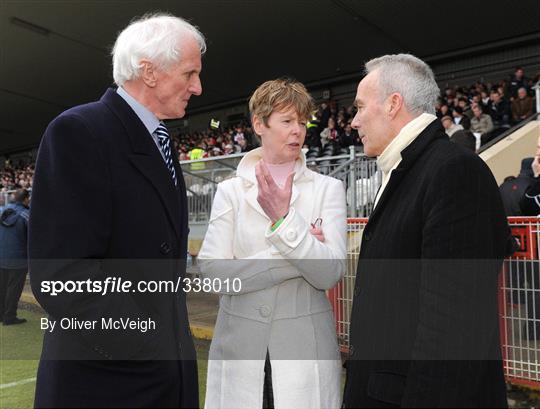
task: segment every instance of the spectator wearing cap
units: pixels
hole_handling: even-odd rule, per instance
[[[471,120],[467,116],[463,114],[463,108],[459,106],[456,106],[452,112],[452,114],[454,119],[454,123],[457,125],[461,125],[466,130],[470,129],[471,124]]]
[[[464,129],[462,125],[458,124],[455,124],[450,116],[444,116],[441,120],[442,124],[445,129],[446,134],[450,137],[456,132]]]
[[[517,123],[527,118],[533,114],[534,104],[533,98],[528,96],[527,91],[525,87],[520,87],[517,92],[517,98],[513,99],[511,106],[513,123]]]
[[[27,246],[30,194],[26,189],[18,189],[14,195],[14,204],[6,206],[0,217],[0,315],[3,321],[3,325],[23,324],[26,320],[17,317],[17,307],[24,285],[28,268]]]

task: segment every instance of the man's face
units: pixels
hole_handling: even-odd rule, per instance
[[[449,129],[452,125],[452,121],[449,119],[447,118],[442,121],[442,124],[445,129]]]
[[[293,161],[297,159],[303,146],[306,134],[306,119],[300,118],[294,108],[290,108],[282,111],[273,111],[268,119],[268,127],[259,118],[254,118],[254,124],[257,134],[261,136],[262,144],[269,158],[272,158],[273,163],[284,163]]]
[[[482,111],[478,106],[476,106],[472,108],[473,112],[473,113],[475,117],[480,117],[482,113]]]
[[[189,38],[182,43],[181,52],[181,60],[164,70],[156,70],[156,86],[152,89],[153,97],[155,101],[155,110],[154,114],[160,119],[171,119],[183,117],[189,100],[192,95],[199,95],[203,92],[199,75],[202,69],[201,56],[199,46],[196,40]]]
[[[521,88],[518,91],[518,96],[520,99],[524,99],[526,97],[527,93],[525,89]]]
[[[490,96],[491,100],[496,103],[498,103],[500,99],[500,95],[497,93],[492,93]]]
[[[519,69],[515,71],[515,75],[517,79],[521,79],[524,75],[524,71],[521,69]]]
[[[359,135],[364,146],[364,152],[369,156],[379,156],[393,139],[391,132],[389,132],[390,118],[387,114],[386,105],[386,101],[381,101],[381,96],[378,84],[378,72],[375,70],[367,75],[359,84],[355,100],[358,110],[351,124],[353,128],[358,130]]]

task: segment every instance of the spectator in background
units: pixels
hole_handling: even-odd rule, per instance
[[[328,125],[329,118],[331,117],[331,112],[329,104],[327,102],[323,102],[320,106],[319,108],[320,116],[320,131],[321,131],[327,127]]]
[[[486,90],[482,90],[484,91],[481,91],[481,101],[483,106],[487,106],[489,103],[490,102],[490,98],[488,93]]]
[[[0,316],[3,321],[3,325],[13,325],[25,323],[27,319],[17,318],[17,307],[24,285],[28,268],[27,242],[29,213],[30,195],[28,191],[24,189],[18,189],[14,195],[14,204],[6,206],[0,216]]]
[[[338,140],[338,130],[337,130],[335,121],[333,117],[330,117],[328,121],[328,126],[322,131],[320,135],[322,142],[322,143],[325,147],[328,143],[333,145],[337,144]]]
[[[532,169],[532,166],[534,158],[524,158],[521,162],[521,169],[519,174],[517,177],[511,176],[507,177],[499,188],[503,202],[505,212],[507,216],[522,216],[523,214],[520,207],[520,201],[526,190],[534,181],[534,173]]]
[[[456,106],[452,112],[453,118],[454,118],[454,122],[456,125],[460,125],[466,130],[470,129],[471,123],[471,119],[463,114],[463,110],[460,106]]]
[[[456,132],[464,129],[462,125],[457,125],[455,124],[450,116],[444,116],[441,120],[442,124],[445,129],[446,134],[450,137]]]
[[[473,115],[470,105],[469,107],[468,99],[465,97],[460,97],[458,101],[458,108],[459,106],[462,110],[463,115],[467,116],[470,120],[471,119]]]
[[[347,123],[349,124],[346,124],[344,129],[339,139],[340,139],[341,147],[346,148],[347,148],[352,145],[355,146],[361,146],[362,144],[361,142],[357,131],[352,129],[351,123]]]
[[[448,115],[452,115],[452,114],[447,104],[442,104],[440,108],[440,112],[441,118]]]
[[[503,99],[499,91],[492,91],[490,95],[490,103],[488,107],[488,111],[493,123],[495,127],[509,127],[510,117],[510,107],[506,99]]]
[[[494,128],[492,120],[490,116],[484,113],[481,107],[477,105],[472,108],[474,116],[471,120],[470,129],[473,133],[479,133],[480,135],[484,135],[493,130]]]
[[[524,74],[524,69],[521,67],[516,67],[515,71],[513,75],[510,79],[510,97],[512,100],[518,97],[518,92],[520,88],[525,88],[528,95],[529,89],[528,80]]]
[[[533,98],[527,95],[527,89],[524,87],[520,87],[517,92],[517,98],[514,98],[511,105],[513,123],[517,123],[527,118],[533,114],[534,106],[534,102]]]

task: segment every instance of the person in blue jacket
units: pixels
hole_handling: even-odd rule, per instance
[[[6,206],[0,215],[0,316],[3,321],[3,325],[23,324],[27,320],[17,317],[17,307],[24,285],[28,269],[27,254],[27,246],[29,211],[30,195],[26,189],[19,189],[14,194],[15,203]]]

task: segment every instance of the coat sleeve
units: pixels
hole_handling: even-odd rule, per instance
[[[519,203],[521,211],[524,216],[535,216],[540,214],[540,178],[536,178],[534,182],[527,188]]]
[[[83,321],[101,320],[101,317],[132,318],[145,316],[130,295],[104,295],[84,290],[80,292],[59,292],[54,296],[50,290],[55,283],[94,281],[104,280],[108,274],[102,270],[100,259],[105,258],[112,227],[113,209],[111,198],[111,179],[107,163],[100,148],[99,142],[81,115],[63,113],[48,126],[41,143],[36,166],[29,223],[29,262],[32,291],[40,304],[51,317],[59,320],[66,317],[73,317]],[[98,351],[105,359],[127,359],[137,352],[145,340],[137,333],[127,336],[126,331],[111,332],[90,330],[77,332],[82,343],[90,347],[93,355]]]
[[[425,196],[423,207],[423,238],[420,264],[421,272],[418,297],[419,317],[411,363],[402,402],[402,407],[437,407],[440,402],[457,407],[466,407],[470,397],[477,393],[474,380],[484,375],[485,367],[500,359],[498,335],[497,278],[510,234],[499,193],[494,179],[486,165],[475,156],[458,155],[440,166]]]
[[[343,277],[346,267],[346,235],[347,227],[345,189],[339,180],[331,178],[324,178],[328,186],[324,194],[320,198],[322,211],[319,217],[323,220],[322,229],[326,240],[322,243],[309,232],[309,221],[304,220],[302,216],[292,207],[284,220],[273,233],[269,227],[266,233],[267,239],[280,251],[281,255],[299,270],[304,278],[317,289],[324,290],[332,288]]]
[[[232,295],[243,294],[275,286],[289,279],[301,276],[300,272],[286,260],[280,257],[278,258],[271,254],[270,248],[243,259],[235,259],[233,248],[235,230],[234,209],[228,182],[219,184],[213,203],[209,225],[199,255],[199,266],[201,273],[205,278],[216,279],[221,282],[221,293]],[[241,281],[241,291],[232,291],[232,282],[235,278]],[[229,280],[229,286],[225,285],[225,280]]]

